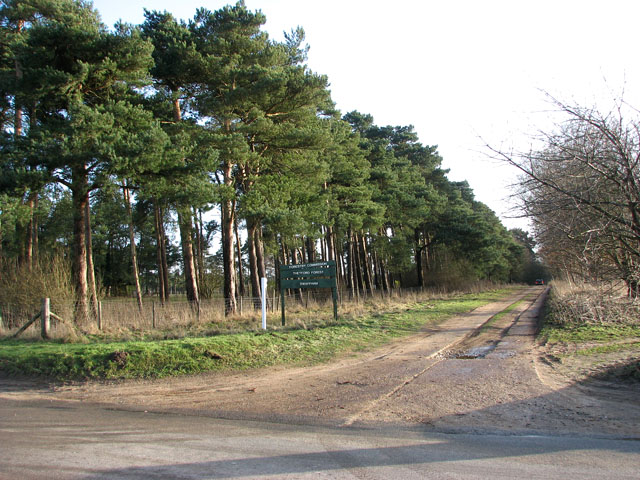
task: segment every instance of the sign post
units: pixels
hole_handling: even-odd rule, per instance
[[[267,329],[266,321],[267,291],[267,278],[261,277],[261,293],[262,321],[262,329],[265,330]]]
[[[334,308],[334,319],[337,319],[337,295],[336,272],[336,261],[324,261],[312,263],[293,265],[280,265],[280,272],[282,325],[285,325],[285,289],[327,288],[331,288]]]

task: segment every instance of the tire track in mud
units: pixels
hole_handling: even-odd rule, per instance
[[[528,288],[525,292],[510,300],[511,303],[501,310],[492,315],[470,332],[441,347],[437,350],[421,359],[427,363],[421,370],[398,384],[391,390],[385,394],[369,402],[357,412],[351,415],[340,426],[350,426],[364,418],[379,405],[395,396],[403,389],[441,362],[451,358],[481,358],[493,352],[501,340],[515,324],[523,313],[531,307],[541,294],[539,290],[533,291]],[[499,314],[503,314],[498,321],[492,322]],[[518,305],[507,313],[504,311],[517,304]]]

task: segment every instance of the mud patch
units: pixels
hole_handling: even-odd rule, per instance
[[[485,358],[489,353],[493,352],[496,346],[497,345],[493,344],[489,345],[475,347],[465,351],[450,354],[448,358],[457,359],[469,359],[467,360],[480,359]]]

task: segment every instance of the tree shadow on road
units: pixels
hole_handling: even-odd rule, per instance
[[[333,478],[340,474],[347,478],[401,478],[403,474],[422,478],[447,476],[453,472],[465,473],[473,478],[512,478],[516,476],[528,477],[532,474],[541,478],[562,478],[573,473],[576,478],[596,478],[609,472],[589,458],[594,455],[609,455],[609,461],[617,458],[629,460],[629,455],[636,456],[640,453],[638,442],[609,441],[604,445],[602,439],[570,439],[558,437],[526,437],[439,435],[424,441],[389,447],[364,447],[302,453],[247,456],[240,455],[235,458],[218,460],[104,470],[82,478],[86,480],[115,479],[183,478],[188,479],[276,478],[312,478],[317,475],[328,474]],[[637,471],[621,462],[616,471],[616,478],[635,478]]]

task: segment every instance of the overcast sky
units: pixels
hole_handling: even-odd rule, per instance
[[[640,66],[638,60],[638,26],[640,3],[634,0],[581,1],[403,0],[245,0],[249,9],[262,11],[268,19],[265,28],[273,39],[282,39],[282,32],[300,26],[304,28],[310,49],[308,63],[311,70],[328,76],[333,99],[343,113],[355,110],[373,115],[376,125],[414,125],[423,144],[438,146],[451,180],[468,180],[479,200],[490,206],[508,227],[527,227],[525,222],[509,219],[508,184],[514,181],[515,172],[488,159],[485,144],[504,149],[528,150],[537,131],[549,129],[553,118],[544,91],[568,103],[575,102],[608,110],[613,99],[622,96],[639,109]],[[106,25],[112,26],[119,19],[136,24],[143,22],[143,9],[169,11],[179,18],[190,19],[199,7],[215,10],[231,2],[219,0],[93,0]]]

